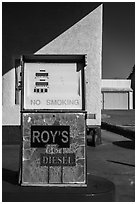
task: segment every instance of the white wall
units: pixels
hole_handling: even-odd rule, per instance
[[[112,92],[108,92],[110,93],[104,93],[104,109],[115,109],[119,110],[117,109],[123,110],[121,109],[126,110],[128,110],[128,102],[129,104],[128,97],[128,93],[124,92],[120,93],[122,92],[116,92],[118,93]]]
[[[88,65],[86,69],[86,110],[92,114],[96,114],[96,119],[92,119],[88,121],[89,124],[96,125],[101,125],[101,71],[102,49],[102,5],[101,5],[69,29],[54,40],[36,52],[35,54],[87,54],[87,61]],[[2,79],[3,89],[3,112],[2,117],[3,125],[20,125],[20,106],[15,104],[15,72],[14,68],[4,75]]]
[[[102,109],[117,109],[124,110],[133,109],[133,95],[131,87],[131,80],[123,79],[103,79],[102,82]]]
[[[96,119],[88,119],[87,122],[88,125],[101,125],[101,75],[102,47],[102,5],[101,5],[77,23],[50,43],[38,51],[36,54],[87,54],[87,66],[85,70],[86,90],[86,111],[90,114],[96,114]]]
[[[103,87],[112,88],[122,88],[126,89],[127,88],[131,88],[131,80],[123,79],[102,79],[102,85],[101,85],[103,89]]]
[[[2,81],[2,121],[3,125],[19,125],[20,123],[20,109],[19,105],[15,105],[15,69],[13,68],[3,76]]]

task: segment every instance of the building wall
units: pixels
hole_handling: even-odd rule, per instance
[[[111,80],[102,80],[102,109],[113,109],[125,110],[132,109],[133,107],[133,93],[131,87],[131,80],[113,80],[109,79]]]
[[[103,109],[128,109],[128,93],[126,92],[105,92],[107,93],[103,93],[104,97],[104,102]]]
[[[86,73],[85,77],[86,81],[86,110],[92,114],[96,114],[96,118],[89,121],[89,124],[96,125],[101,125],[101,69],[102,47],[102,5],[101,5],[69,29],[59,36],[54,40],[36,52],[35,54],[87,54],[87,66],[85,71]],[[2,122],[4,126],[8,126],[12,125],[16,126],[20,125],[20,104],[15,104],[15,89],[15,68],[13,67],[10,71],[5,74],[2,79],[3,96],[2,117]]]
[[[88,119],[87,122],[88,125],[101,125],[101,74],[102,46],[102,5],[97,8],[91,13],[89,14],[80,21],[47,45],[35,53],[38,54],[86,54],[87,56],[87,66],[85,69],[86,92],[85,96],[86,106],[86,110],[89,115],[95,114],[95,118],[93,119]]]
[[[110,88],[121,89],[119,88],[123,89],[121,88],[126,89],[132,88],[131,87],[131,80],[123,79],[102,79],[102,80],[101,84],[102,83],[101,87],[104,88]]]
[[[132,71],[128,77],[129,78],[126,78],[131,80],[131,87],[133,90],[133,109],[135,109],[135,66],[134,64]]]

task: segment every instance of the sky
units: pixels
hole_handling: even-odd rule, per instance
[[[62,2],[28,3],[18,2],[14,3],[4,2],[2,4],[2,73],[4,74],[14,67],[15,58],[19,58],[22,54],[32,54],[34,53],[65,31],[99,6],[102,3],[84,2]],[[131,71],[135,63],[135,4],[131,2],[131,3],[124,2],[120,3],[119,2],[109,3],[105,2],[103,5],[103,35],[102,58],[102,79],[123,79],[127,78]]]

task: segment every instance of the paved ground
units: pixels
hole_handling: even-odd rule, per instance
[[[87,169],[88,175],[100,176],[107,179],[111,181],[115,184],[116,188],[116,202],[134,202],[135,198],[135,174],[134,170],[135,166],[134,141],[117,134],[109,132],[105,130],[102,130],[102,138],[103,144],[96,147],[92,147],[88,146],[87,149]],[[17,193],[13,196],[17,197],[21,187],[17,186],[17,173],[19,165],[19,145],[3,145],[3,192],[7,193],[7,196],[12,195],[13,191]],[[38,190],[38,194],[37,199],[44,195]],[[25,191],[32,190],[28,186]],[[36,189],[33,194],[37,193]],[[28,196],[28,194],[25,195]]]
[[[106,129],[106,130],[120,134],[133,140],[134,138],[135,140],[135,110],[102,110],[102,120],[101,125],[102,129]]]
[[[103,177],[108,179],[114,183],[116,187],[116,201],[119,202],[133,202],[135,198],[134,199],[135,193],[135,145],[134,141],[120,135],[104,130],[102,130],[102,145],[95,147],[97,148],[88,147],[88,171],[95,175],[99,175]]]
[[[134,130],[135,124],[135,110],[102,110],[102,122],[105,122],[109,124],[117,125],[122,126],[129,129]]]

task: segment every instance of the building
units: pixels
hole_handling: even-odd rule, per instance
[[[69,28],[47,44],[46,44],[34,53],[30,53],[28,54],[43,55],[86,55],[86,60],[85,77],[85,89],[86,89],[84,97],[85,101],[85,110],[87,113],[86,123],[90,130],[91,127],[98,129],[97,130],[99,136],[101,132],[100,130],[101,124],[101,75],[102,63],[101,65],[102,57],[102,17],[103,5],[101,5],[93,10],[86,16]],[[5,132],[7,134],[3,134],[3,138],[9,140],[8,138],[11,138],[11,140],[15,139],[15,134],[12,135],[10,129],[16,128],[17,130],[13,131],[18,133],[21,124],[20,109],[20,81],[16,79],[21,77],[20,72],[15,72],[15,70],[19,70],[20,68],[18,61],[16,59],[15,67],[11,68],[4,74],[2,78],[3,88],[3,100],[2,113],[3,133]],[[19,134],[16,134],[16,137],[19,141]],[[17,81],[19,82],[17,86]],[[83,90],[84,93],[84,87]]]
[[[132,69],[132,71],[128,77],[129,78],[126,78],[131,80],[131,87],[133,90],[133,109],[135,109],[135,64]]]
[[[102,86],[101,90],[102,96],[102,109],[111,109],[126,110],[133,109],[133,91],[131,87],[131,80],[122,79],[103,79],[102,82]]]

